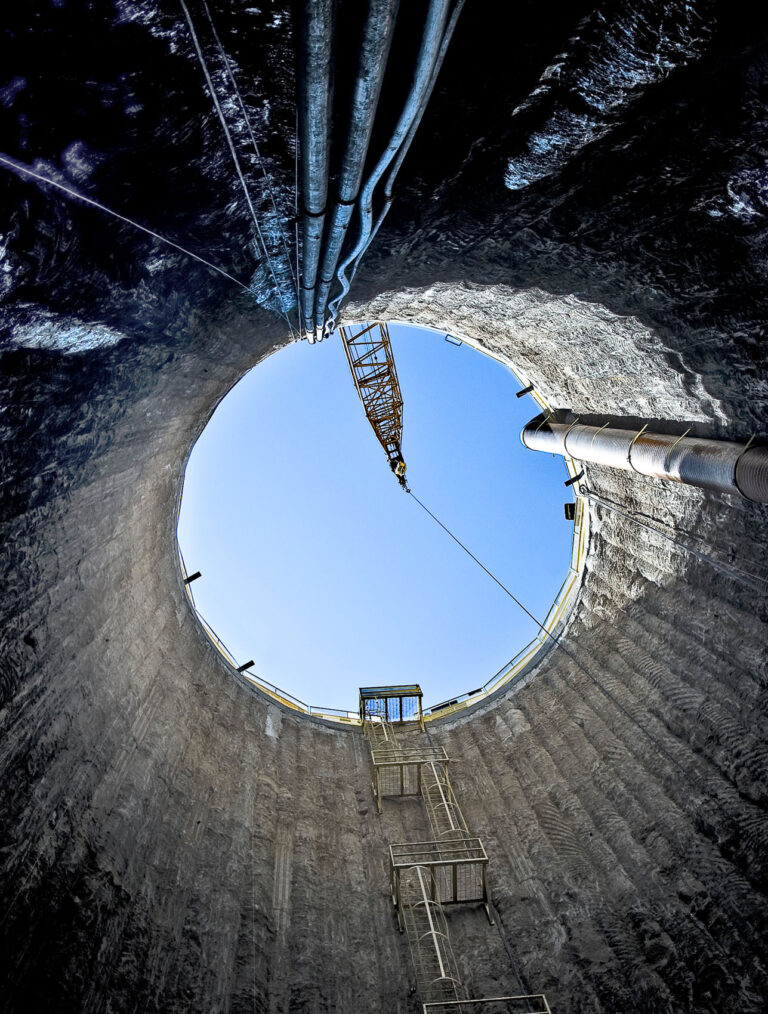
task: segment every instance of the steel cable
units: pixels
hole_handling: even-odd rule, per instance
[[[280,307],[278,311],[285,320],[289,328],[290,334],[294,337],[294,330],[288,317],[281,304],[280,287],[262,232],[239,159],[216,91],[188,8],[184,0],[179,0],[182,9],[186,19],[198,61],[203,72],[210,95],[222,127],[227,145],[231,154],[236,173],[242,187],[245,198],[253,220],[259,242],[264,253],[268,268],[275,286],[275,293]]]
[[[547,629],[520,601],[432,512],[409,490],[409,494],[413,499],[449,536],[519,607],[528,616],[533,620],[559,650],[572,661],[575,665],[619,711],[653,743],[659,752],[687,778],[691,778],[700,790],[702,779],[700,775],[685,768],[642,723],[638,721],[614,695],[611,691],[607,690],[558,638]],[[726,810],[718,799],[717,804],[724,814]],[[713,763],[703,758],[706,763]]]
[[[720,573],[764,596],[768,590],[768,579],[753,574],[749,574],[696,549],[677,538],[662,531],[642,519],[632,512],[617,505],[590,490],[586,485],[582,484],[577,496],[591,501],[610,511],[615,513],[678,547],[695,558],[707,564]],[[656,524],[665,524],[661,520]]]
[[[233,72],[229,58],[222,44],[207,2],[203,0],[203,4],[220,57],[226,69],[229,80],[240,109],[256,156],[266,183],[276,222],[281,221],[273,189],[272,180],[265,167],[253,128],[252,123]],[[296,292],[297,306],[299,297],[298,276],[294,270],[291,256],[283,229],[280,225],[279,229],[281,244],[289,267]]]
[[[149,228],[95,200],[86,196],[71,188],[39,173],[13,159],[0,155],[0,162],[15,172],[24,174],[65,193],[77,200],[96,208],[166,244],[194,259],[223,276],[246,291],[250,292],[249,287],[221,268],[177,243]]]

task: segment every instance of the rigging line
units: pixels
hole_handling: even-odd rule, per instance
[[[462,542],[419,500],[412,491],[408,490],[409,494],[422,508],[481,568],[519,607],[531,620],[560,647],[560,642],[523,604]]]
[[[409,489],[409,494],[422,508],[481,568],[539,627],[551,640],[594,684],[603,695],[610,700],[619,711],[646,736],[653,742],[659,751],[663,755],[687,777],[692,779],[701,789],[703,780],[699,773],[686,769],[660,742],[643,724],[638,721],[610,691],[606,689],[557,637],[548,630],[481,562]],[[718,799],[718,805],[727,817],[727,811]]]
[[[207,0],[202,0],[204,9],[210,25],[215,42],[245,122],[251,142],[265,180],[275,216],[278,223],[282,247],[298,294],[298,286],[297,277],[294,272],[291,258],[274,194],[271,177],[264,164],[249,115],[232,69],[231,62],[222,44],[208,5]]]
[[[256,213],[231,135],[210,74],[189,10],[184,0],[179,0],[188,25],[196,54],[202,70],[216,111],[222,126],[226,141],[231,154],[236,172],[242,187],[249,210],[253,219],[258,238],[265,255],[270,273],[274,282],[277,299],[280,305],[280,294],[281,290],[261,230]],[[280,308],[279,313],[286,321],[293,336],[293,329],[286,313]]]
[[[22,173],[52,187],[56,188],[74,198],[100,210],[168,245],[201,263],[212,270],[222,275],[243,289],[250,292],[249,287],[224,270],[209,261],[162,235],[121,214],[93,199],[86,196],[71,188],[33,170],[21,163],[0,154],[0,161],[16,173]]]
[[[638,526],[655,534],[712,567],[717,571],[760,594],[765,594],[768,586],[768,580],[753,574],[749,574],[719,560],[688,545],[684,542],[660,530],[654,526],[642,520],[633,513],[616,505],[595,493],[583,484],[579,496],[589,500],[631,521]]]

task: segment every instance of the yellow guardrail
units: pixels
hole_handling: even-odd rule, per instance
[[[428,722],[454,714],[477,704],[506,685],[510,684],[526,669],[543,646],[550,640],[550,636],[562,621],[569,606],[573,604],[580,585],[580,577],[587,547],[587,516],[582,499],[577,499],[571,555],[571,562],[568,573],[542,625],[544,629],[501,670],[476,692],[425,711],[424,720]],[[567,459],[566,464],[570,477],[578,474],[573,459]]]

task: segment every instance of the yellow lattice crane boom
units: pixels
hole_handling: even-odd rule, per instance
[[[363,327],[355,333],[355,326],[341,327],[339,331],[356,388],[369,421],[377,438],[386,452],[391,468],[403,488],[407,490],[405,477],[406,467],[401,448],[403,411],[403,402],[391,347],[391,343],[386,323],[376,322]]]

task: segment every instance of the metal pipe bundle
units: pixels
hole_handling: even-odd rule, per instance
[[[334,298],[329,307],[331,320],[335,321],[341,303],[348,293],[351,281],[348,272],[353,276],[358,263],[373,238],[373,201],[374,193],[384,175],[407,143],[409,145],[435,83],[440,61],[447,45],[446,31],[450,8],[450,0],[430,0],[419,52],[409,93],[395,128],[379,160],[367,179],[360,195],[360,227],[356,246],[337,269],[337,277],[341,285],[341,292]]]
[[[353,85],[349,125],[338,169],[336,198],[329,214],[327,206],[331,163],[333,48],[335,0],[303,0],[299,71],[299,121],[302,210],[301,241],[301,317],[309,340],[324,336],[322,331],[335,321],[339,305],[349,290],[348,269],[352,275],[392,202],[392,185],[424,112],[464,0],[429,0],[419,54],[414,68],[411,88],[392,134],[361,189],[366,162],[399,7],[399,0],[368,0],[356,80]],[[352,216],[358,209],[360,222],[354,249],[339,266]],[[383,207],[373,227],[374,191],[389,170]],[[342,290],[328,306],[333,282],[338,281]]]
[[[365,26],[361,48],[358,75],[355,83],[351,119],[338,182],[338,196],[329,222],[315,300],[315,324],[320,330],[323,326],[330,287],[333,281],[342,247],[357,200],[388,56],[392,40],[400,0],[370,0],[368,17]]]
[[[299,75],[299,130],[301,161],[302,228],[301,313],[306,332],[313,332],[315,292],[327,203],[328,189],[332,86],[331,82],[333,42],[334,0],[304,0],[301,37],[301,71]]]

